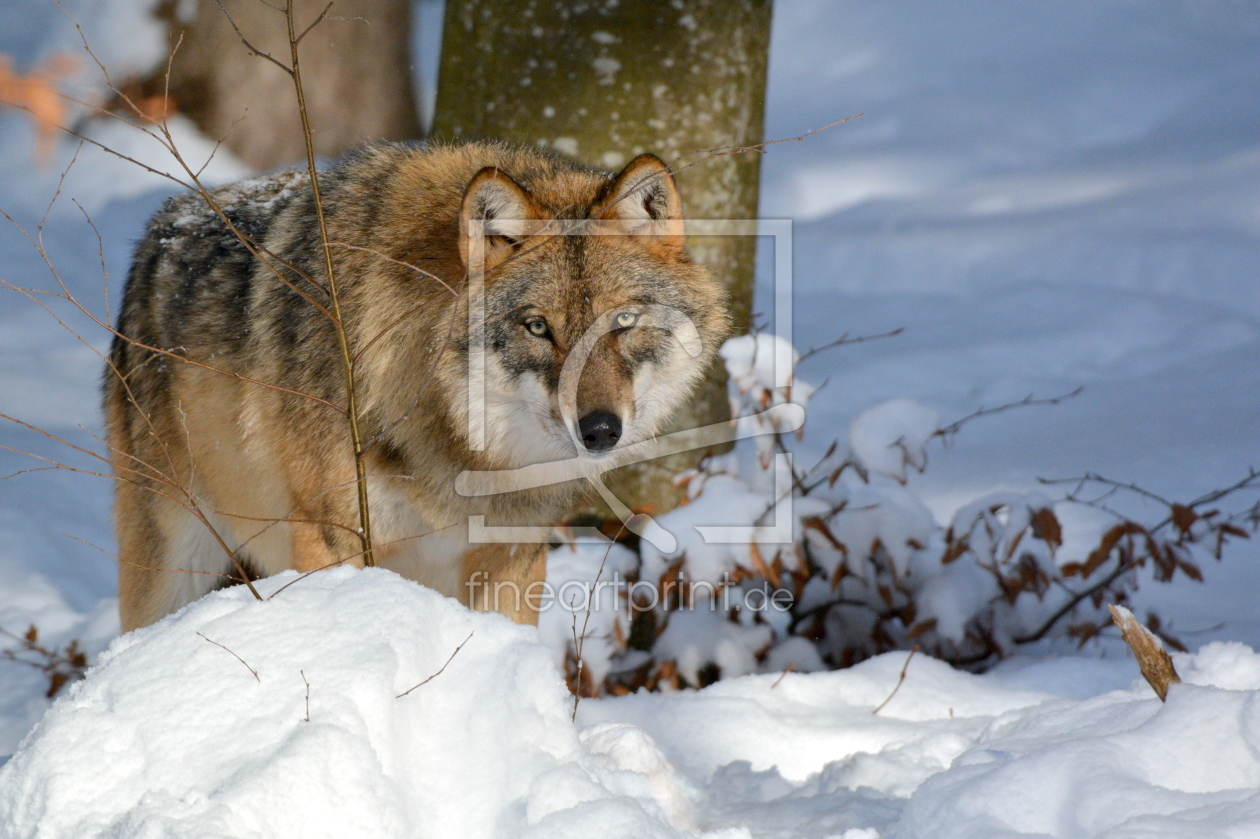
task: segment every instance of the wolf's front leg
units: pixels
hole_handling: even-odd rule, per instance
[[[545,544],[488,544],[471,546],[463,555],[462,566],[465,583],[464,602],[471,608],[483,611],[497,611],[519,624],[537,625],[539,608],[543,598],[547,555]]]

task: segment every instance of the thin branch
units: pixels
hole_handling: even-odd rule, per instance
[[[408,268],[438,283],[453,296],[458,298],[458,292],[447,283],[435,274],[408,262],[391,257],[375,249],[338,241],[332,241],[328,243],[332,247],[339,247],[371,254],[399,266]]]
[[[5,445],[0,445],[0,449],[11,451],[51,464],[55,467],[78,473],[125,481],[160,495],[166,495],[158,490],[148,486],[139,480],[126,478],[116,473],[120,471],[130,472],[140,477],[173,487],[184,495],[188,502],[181,505],[205,526],[236,568],[244,583],[258,601],[263,599],[254,586],[235,551],[228,546],[225,540],[197,505],[191,493],[176,482],[164,476],[150,465],[144,464],[154,474],[145,474],[112,461],[98,454],[38,427],[9,415],[0,413],[0,418],[35,432],[73,450],[111,465],[117,472],[112,474],[74,467],[46,457]]]
[[[983,407],[960,419],[934,432],[932,436],[939,436],[946,439],[955,434],[966,424],[978,418],[995,414],[1020,407],[1040,405],[1055,405],[1079,395],[1085,390],[1083,385],[1069,392],[1056,397],[1042,398],[1034,398],[1031,394],[1021,400],[990,408]]]
[[[601,561],[593,584],[593,594],[588,597],[582,632],[580,638],[576,635],[576,614],[574,614],[573,627],[575,634],[575,652],[577,659],[576,680],[577,684],[574,693],[574,702],[571,719],[575,720],[579,702],[581,697],[581,683],[584,667],[583,650],[592,606],[594,599],[594,593],[598,593],[598,584],[610,553],[616,542],[627,530],[625,522],[622,521],[616,534],[610,542]]]
[[[1044,485],[1053,485],[1069,483],[1077,484],[1078,488],[1087,483],[1096,483],[1111,487],[1107,495],[1117,490],[1124,489],[1158,502],[1167,507],[1171,507],[1173,502],[1166,499],[1133,483],[1126,483],[1112,480],[1095,473],[1088,472],[1078,478],[1046,479],[1038,477],[1038,482]]]
[[[356,477],[360,524],[359,538],[363,549],[364,565],[374,565],[367,476],[356,389],[355,363],[342,316],[340,295],[335,271],[313,147],[312,131],[303,87],[294,20],[293,0],[286,0],[285,11],[290,47],[293,85],[297,96],[299,113],[301,119],[308,174],[312,193],[333,319],[344,375],[347,401],[345,414],[349,425]]]
[[[160,567],[146,566],[120,557],[116,557],[119,562],[142,570],[164,573],[177,573],[203,575],[217,577],[228,580],[239,585],[240,580],[237,576],[215,572],[192,569],[164,568]],[[68,538],[76,538],[72,536]]]
[[[416,398],[402,415],[387,426],[383,426],[380,430],[363,444],[363,449],[365,453],[372,448],[375,444],[409,419],[413,411],[417,408],[422,395],[418,393]]]
[[[342,565],[360,557],[362,553],[356,553],[333,561],[305,572],[293,580],[282,586],[266,598],[268,600],[273,598],[289,587],[318,572]],[[405,542],[426,537],[446,530],[457,525],[452,524],[423,533],[399,538],[376,545],[376,549],[381,550]]]
[[[261,246],[232,222],[200,179],[200,172],[204,170],[204,164],[195,173],[180,153],[166,123],[158,125],[159,135],[128,122],[156,141],[169,153],[192,180],[191,185],[166,172],[159,171],[77,132],[57,124],[57,128],[154,174],[164,177],[201,196],[232,234],[266,267],[270,269],[279,281],[286,285],[314,306],[328,318],[332,317],[326,308],[291,281],[268,260],[273,259],[280,265],[324,291],[314,279],[289,262],[280,258]],[[62,6],[62,11],[69,17],[78,31],[85,50],[101,70],[111,91],[132,107],[139,114],[142,110],[121,90],[116,87],[92,50],[81,28]],[[172,61],[183,40],[182,33],[168,57],[165,83],[168,95]],[[69,101],[73,101],[101,114],[117,118],[115,114],[89,103],[62,96]]]
[[[803,141],[807,138],[841,124],[863,117],[865,114],[858,114],[831,123],[798,136],[743,146],[719,147],[681,155],[680,160],[695,155],[704,155],[698,159],[682,166],[670,167],[635,184],[633,188],[608,200],[605,210],[641,191],[648,181],[668,176],[672,177],[685,170],[720,157],[754,151],[762,152],[766,147],[783,143]],[[533,238],[543,237],[538,243],[521,246],[503,245],[500,250],[515,248],[514,252],[495,268],[496,271],[551,241],[556,237],[542,236],[548,228],[544,227]],[[561,216],[573,208],[562,207],[548,223],[561,221]],[[590,224],[590,219],[564,219],[580,227]]]
[[[294,70],[267,53],[257,48],[247,39],[223,4],[222,0],[215,1],[242,43],[251,54],[264,59],[270,62],[288,75],[293,76]]]
[[[889,696],[872,711],[872,715],[877,715],[895,696],[906,679],[907,671],[911,660],[920,649],[920,645],[915,644],[908,656],[902,668],[897,682]]]
[[[1054,625],[1069,614],[1084,600],[1105,589],[1126,573],[1134,569],[1134,565],[1117,560],[1117,567],[1096,582],[1084,589],[1075,593],[1034,631],[1011,640],[1018,644],[1034,642],[1045,636]],[[1250,487],[1260,480],[1260,473],[1251,467],[1246,476],[1230,486],[1207,493],[1186,506],[1191,509],[1220,500],[1230,494]],[[1080,478],[1072,479],[1040,480],[1044,483],[1084,482],[1094,480],[1120,488],[1127,489],[1159,501],[1171,507],[1171,503],[1135,485],[1117,483],[1088,473]],[[1147,533],[1153,533],[1172,523],[1173,519],[1171,515],[1149,529]],[[1112,513],[1119,518],[1125,518],[1117,513]]]
[[[699,159],[683,166],[671,169],[670,174],[673,175],[690,168],[718,157],[755,151],[762,152],[769,146],[790,142],[799,142],[834,127],[864,117],[864,112],[833,122],[795,137],[774,140],[742,146],[719,147],[695,153],[705,155]]]
[[[303,573],[297,577],[270,594],[266,599],[269,600],[273,598],[290,586],[320,571],[326,570],[343,564],[350,559],[338,559]]]
[[[240,656],[229,648],[222,644],[209,638],[196,630],[196,634],[212,644],[221,648],[228,652],[248,669],[258,682],[261,683],[258,672],[253,668]]]
[[[1260,481],[1260,472],[1254,467],[1249,467],[1248,474],[1243,478],[1234,484],[1224,488],[1212,491],[1192,501],[1187,506],[1193,508],[1206,504],[1213,503],[1218,500],[1237,491],[1248,488]]]
[[[796,663],[793,662],[788,664],[779,676],[770,687],[770,690],[775,689],[786,676],[796,668]]]
[[[475,632],[470,632],[468,636],[457,646],[440,669],[411,688],[396,696],[396,698],[402,698],[431,681],[441,674],[447,667],[464,646],[473,636]]]
[[[265,522],[271,525],[280,524],[304,524],[336,528],[357,536],[357,531],[353,528],[329,520],[315,519],[304,519],[288,517],[273,518],[269,517],[258,517],[232,513],[216,509],[212,511],[215,515],[255,522]]]
[[[303,670],[299,670],[300,674],[305,685],[305,707],[306,709],[305,722],[310,722],[310,685],[305,676]]]
[[[345,409],[321,397],[260,380],[193,359],[174,350],[149,345],[122,333],[111,324],[94,314],[72,294],[56,269],[39,239],[32,237],[26,229],[4,210],[0,207],[0,215],[16,228],[36,250],[63,291],[61,294],[17,286],[4,279],[0,279],[0,289],[7,289],[24,295],[52,314],[48,307],[38,301],[35,296],[42,294],[68,302],[104,330],[138,348],[236,379],[317,402],[345,414]],[[74,334],[72,330],[57,318],[58,322]]]
[[[303,39],[320,23],[326,19],[328,12],[335,3],[330,0],[313,22],[304,29],[300,35],[299,34],[293,43],[300,44]]]
[[[850,338],[847,332],[835,340],[816,348],[812,348],[798,357],[797,365],[816,355],[836,347],[898,336],[904,332],[904,327],[899,327],[887,332]]]

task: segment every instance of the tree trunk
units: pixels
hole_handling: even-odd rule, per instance
[[[771,0],[647,0],[613,3],[543,0],[447,0],[433,136],[440,138],[494,138],[552,148],[599,168],[615,170],[640,152],[656,153],[677,169],[703,156],[705,150],[761,143],[771,12]],[[688,219],[754,219],[757,211],[759,154],[722,155],[679,172],[677,179]],[[747,330],[752,302],[755,242],[752,237],[688,237],[689,251],[726,284],[737,331]],[[681,499],[671,477],[696,463],[700,451],[622,469],[609,475],[609,486],[626,504],[666,511]],[[714,369],[696,397],[679,409],[671,430],[696,427],[729,418],[724,372]]]
[[[289,76],[264,58],[253,55],[242,42],[241,35],[261,51],[288,65],[290,51],[283,3],[250,0],[210,0],[198,0],[191,20],[179,19],[180,2],[168,2],[160,13],[169,21],[172,49],[182,36],[171,69],[169,93],[175,107],[248,164],[261,170],[304,160],[305,151],[295,92]],[[406,139],[421,136],[410,72],[410,3],[405,0],[338,0],[325,18],[301,42],[299,54],[316,155],[333,156],[369,139]],[[294,0],[296,28],[299,34],[328,6],[327,0]],[[162,66],[146,86],[154,93],[163,92],[166,66]]]

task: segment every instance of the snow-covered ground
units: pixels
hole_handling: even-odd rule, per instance
[[[585,700],[576,708],[534,633],[497,615],[476,614],[386,571],[340,569],[304,579],[291,572],[262,582],[263,603],[240,587],[214,593],[166,621],[117,639],[90,676],[56,704],[0,775],[0,834],[7,836],[276,836],[748,837],[921,837],[1256,836],[1260,821],[1260,655],[1241,644],[1216,643],[1177,659],[1187,683],[1175,686],[1164,706],[1124,665],[1053,658],[975,677],[930,659],[913,660],[894,695],[905,655],[888,654],[841,672],[747,676],[681,695],[639,694],[612,700]]]
[[[223,591],[163,625],[119,640],[86,682],[69,690],[0,775],[0,835],[158,835],[718,835],[726,837],[1179,837],[1260,835],[1260,789],[1258,548],[1240,542],[1199,583],[1143,584],[1133,604],[1155,609],[1195,653],[1176,659],[1185,680],[1161,707],[1114,639],[1072,650],[1041,647],[977,677],[916,655],[895,698],[872,715],[897,684],[906,654],[889,654],[841,672],[738,677],[697,692],[581,701],[575,724],[549,654],[499,618],[466,614],[387,574],[339,572],[292,587],[265,605]],[[989,416],[968,425],[909,485],[944,523],[958,507],[989,491],[1036,489],[1036,479],[1096,472],[1183,501],[1234,481],[1260,458],[1260,24],[1251,3],[1060,0],[1012,4],[868,3],[776,3],[766,136],[787,138],[861,111],[867,115],[798,143],[775,145],[763,159],[763,216],[794,219],[795,342],[803,349],[851,333],[905,329],[900,337],[840,348],[805,362],[803,377],[823,387],[809,404],[807,445],[821,448],[873,403],[911,397],[951,420],[986,405],[1086,388],[1069,402]],[[80,639],[95,659],[116,633],[113,559],[76,538],[111,550],[107,480],[41,471],[0,482],[0,628],[19,634],[35,622],[45,644]],[[0,410],[90,448],[97,444],[100,331],[78,317],[85,347],[25,298],[5,291],[0,309]],[[100,313],[106,309],[96,237],[69,199],[89,210],[101,234],[111,303],[117,301],[131,243],[163,194],[161,182],[85,147],[47,223],[44,243],[69,285]],[[75,148],[64,143],[47,171],[32,167],[30,121],[8,110],[0,115],[0,207],[33,229]],[[22,0],[0,26],[0,48],[23,67],[78,44],[53,3]],[[40,672],[0,659],[0,763],[48,708]],[[116,68],[147,59],[152,31],[106,12],[129,4],[70,3]],[[40,258],[11,226],[0,226],[0,279],[50,289]],[[34,432],[4,424],[0,444],[93,465]],[[470,631],[474,636],[441,675],[404,700],[393,696],[437,670]],[[0,476],[41,465],[0,449]],[[221,156],[211,174],[228,179],[243,171]],[[260,677],[196,633],[239,653]],[[119,133],[106,142],[148,153]],[[301,672],[310,683],[310,724]]]

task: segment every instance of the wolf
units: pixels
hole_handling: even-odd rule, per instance
[[[441,145],[374,144],[357,150],[318,173],[319,201],[306,170],[289,171],[166,201],[136,247],[105,375],[107,440],[114,468],[121,626],[126,631],[149,624],[246,572],[251,578],[365,561],[359,534],[359,487],[347,406],[354,395],[376,563],[480,609],[497,609],[519,623],[536,623],[538,602],[518,595],[545,576],[544,544],[472,544],[468,519],[509,526],[552,524],[570,510],[586,483],[572,478],[533,488],[465,498],[453,489],[459,474],[608,458],[653,435],[705,374],[730,326],[722,283],[686,254],[681,198],[668,167],[652,154],[639,155],[617,173],[597,171],[540,150],[490,142]],[[506,585],[518,596],[488,598]]]

